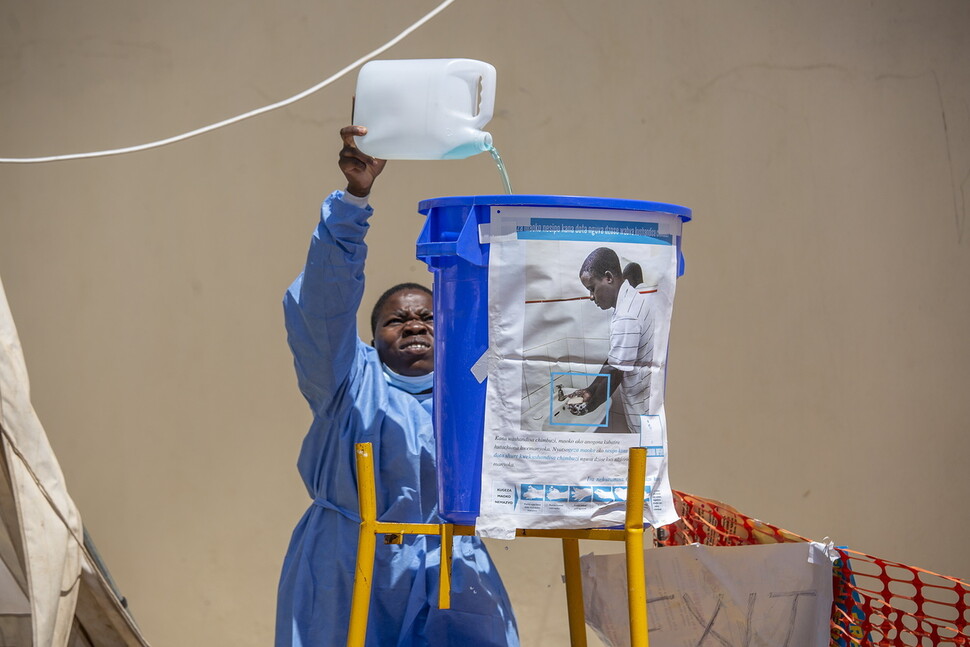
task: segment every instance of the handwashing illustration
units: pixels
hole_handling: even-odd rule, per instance
[[[585,259],[579,271],[579,278],[595,305],[602,310],[613,310],[610,324],[609,353],[598,375],[587,388],[577,390],[566,396],[566,406],[575,416],[582,416],[606,401],[619,389],[629,431],[637,434],[640,430],[640,416],[649,413],[654,345],[654,332],[651,319],[651,308],[644,291],[638,289],[643,280],[642,267],[637,263],[628,263],[624,270],[619,257],[613,248],[601,247],[592,251]]]
[[[563,501],[568,499],[568,488],[565,486],[549,486],[546,491],[546,499],[550,501]]]
[[[614,494],[613,487],[595,487],[593,490],[593,500],[601,502],[612,502],[616,500]]]
[[[570,488],[570,500],[576,502],[582,502],[591,501],[593,493],[592,488],[588,487],[574,486]]]
[[[574,393],[567,397],[563,389],[562,384],[556,384],[556,399],[561,402],[565,402],[562,406],[570,411],[574,415],[584,415],[588,412],[588,408],[583,398]],[[557,411],[554,415],[559,415]]]
[[[594,502],[605,503],[626,501],[628,488],[620,486],[579,486],[557,485],[522,484],[521,489],[522,499],[526,501],[576,504]],[[645,496],[649,496],[651,487],[647,486],[645,490]]]
[[[529,485],[522,485],[522,498],[526,500],[545,500],[545,489],[543,486]]]
[[[574,393],[565,399],[565,408],[572,414],[577,416],[586,415],[589,411],[589,402],[582,396]]]
[[[600,310],[610,312],[600,316],[598,327],[587,332],[604,337],[565,338],[542,344],[539,348],[544,355],[541,361],[548,362],[555,354],[563,358],[557,363],[577,366],[587,370],[554,372],[547,374],[548,400],[540,402],[540,392],[530,381],[532,375],[528,360],[523,376],[527,408],[523,417],[523,429],[533,431],[639,433],[640,415],[648,413],[653,369],[654,330],[649,299],[657,290],[655,285],[645,284],[642,266],[636,261],[622,261],[614,249],[601,246],[584,255],[583,261],[573,266],[576,286],[584,288],[589,296],[576,296],[559,299],[537,299],[526,303],[532,307],[544,309],[539,318],[561,318],[565,308],[580,305],[588,299]],[[574,356],[574,348],[582,351],[579,357]]]

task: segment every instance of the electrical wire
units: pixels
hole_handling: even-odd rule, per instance
[[[445,0],[440,5],[385,44],[353,62],[325,80],[302,92],[283,100],[185,133],[149,143],[122,148],[91,152],[28,158],[0,158],[0,163],[38,163],[104,157],[142,151],[167,145],[189,139],[292,104],[326,87],[368,61],[394,46],[452,4],[456,0]]]

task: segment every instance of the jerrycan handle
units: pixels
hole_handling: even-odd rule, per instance
[[[480,103],[478,109],[478,120],[476,124],[479,129],[484,126],[493,118],[496,88],[496,70],[492,65],[484,64],[481,79],[481,90]]]
[[[467,84],[471,96],[479,101],[478,105],[472,105],[472,110],[465,116],[470,127],[480,129],[488,123],[493,116],[496,88],[496,69],[491,65],[482,61],[467,59],[455,59],[450,62],[447,69],[447,75],[461,79]]]

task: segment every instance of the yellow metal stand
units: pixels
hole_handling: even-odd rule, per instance
[[[649,647],[646,588],[643,557],[644,543],[643,511],[646,453],[644,448],[630,448],[627,489],[628,495],[625,526],[621,529],[518,529],[516,537],[562,538],[568,617],[571,647],[587,647],[579,551],[579,539],[625,541],[631,641],[631,647]],[[448,524],[396,523],[378,521],[372,447],[370,443],[356,444],[356,457],[360,513],[361,519],[355,577],[347,643],[347,647],[364,647],[374,566],[377,534],[385,534],[384,544],[400,543],[404,534],[436,535],[441,538],[441,561],[438,604],[440,609],[449,609],[453,536],[473,536],[475,527]]]

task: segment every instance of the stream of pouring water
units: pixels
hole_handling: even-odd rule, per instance
[[[488,150],[496,164],[497,168],[502,180],[504,188],[507,194],[512,194],[512,188],[509,179],[506,167],[497,149],[493,146],[488,149]]]

